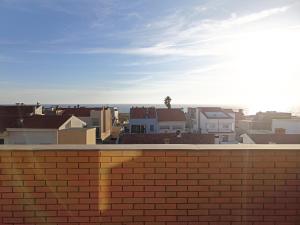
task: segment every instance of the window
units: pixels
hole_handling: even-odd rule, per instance
[[[0,139],[0,144],[4,144],[4,139]]]
[[[140,133],[140,125],[132,125],[131,128],[131,133]]]
[[[154,125],[150,125],[150,131],[153,132],[154,132]]]
[[[144,125],[132,125],[131,128],[131,133],[146,133],[146,129]]]
[[[101,138],[100,135],[101,137],[100,132],[100,128],[98,126],[96,129],[96,137],[97,139]]]

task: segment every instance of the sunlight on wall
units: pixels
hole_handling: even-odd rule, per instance
[[[116,168],[122,168],[123,163],[132,161],[136,158],[142,156],[142,151],[129,151],[131,150],[123,152],[117,151],[105,151],[101,152],[100,160],[99,183],[99,191],[98,208],[101,212],[107,210],[109,210],[110,204],[109,199],[111,199],[111,183],[113,179],[119,178],[121,181],[122,171],[114,171],[114,167],[117,170]]]

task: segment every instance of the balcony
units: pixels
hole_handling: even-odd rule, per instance
[[[224,224],[237,225],[241,224],[260,225],[300,224],[300,145],[121,145],[75,146],[59,145],[37,146],[4,146],[0,147],[1,162],[0,167],[0,224],[67,224],[144,225],[203,224],[207,225]]]

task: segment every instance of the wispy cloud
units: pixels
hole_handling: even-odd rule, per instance
[[[252,24],[273,16],[286,12],[290,6],[283,6],[281,7],[273,8],[239,16],[235,13],[232,13],[229,18],[218,20],[192,17],[179,11],[153,22],[149,23],[144,27],[140,28],[136,28],[131,32],[124,35],[118,33],[118,36],[122,36],[134,40],[131,44],[117,48],[113,47],[94,47],[75,49],[65,49],[61,52],[56,50],[35,50],[30,52],[41,53],[54,53],[77,54],[120,54],[146,56],[175,56],[179,57],[212,56],[218,56],[223,54],[220,45],[222,45],[222,39],[227,38],[231,38],[239,34],[234,30],[238,27],[246,27]],[[54,44],[67,41],[63,38],[48,43]]]

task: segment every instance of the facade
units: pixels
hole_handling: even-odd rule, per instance
[[[182,133],[186,132],[186,118],[184,113],[182,109],[170,109],[161,108],[157,109],[158,129],[158,133]]]
[[[66,129],[58,130],[58,144],[88,144],[88,145],[92,144],[96,144],[96,129],[94,128],[69,128],[71,129]]]
[[[37,115],[29,117],[21,118],[16,118],[13,120],[11,120],[11,123],[7,125],[5,129],[2,128],[2,135],[4,144],[59,144],[68,142],[64,141],[63,136],[59,140],[59,134],[61,131],[65,131],[77,128],[77,132],[72,132],[77,134],[71,141],[67,141],[71,144],[75,144],[79,141],[75,138],[81,135],[84,129],[87,134],[89,131],[84,128],[87,124],[74,116],[43,116]],[[80,144],[85,144],[88,142],[80,142]],[[90,133],[86,135],[92,136]],[[90,141],[90,138],[85,140]],[[81,132],[79,129],[83,129]]]
[[[281,132],[287,134],[300,134],[300,119],[273,119],[272,122],[272,132],[275,133]]]
[[[158,124],[157,120],[156,109],[153,107],[147,107],[149,108],[141,107],[134,107],[130,109],[129,124],[129,132],[132,133],[148,133],[146,134],[153,133],[157,133],[157,128]]]
[[[194,133],[209,134],[214,134],[218,140],[216,143],[235,143],[236,136],[235,131],[235,114],[232,110],[224,109],[217,107],[200,107],[196,108],[188,108],[189,127],[190,131]]]
[[[181,132],[181,133],[186,131],[186,120],[185,115],[182,109],[171,109],[159,108],[157,109],[153,107],[146,108],[144,107],[135,107],[130,109],[129,129],[129,133],[142,133],[146,134],[165,133],[172,133]]]
[[[85,122],[87,127],[90,128],[95,128],[96,130],[96,138],[99,139],[104,140],[110,137],[112,132],[112,127],[116,124],[117,118],[115,115],[117,115],[116,109],[114,108],[108,107],[96,108],[74,107],[76,108],[59,108],[57,111],[63,115],[73,115],[77,117],[81,120]]]

